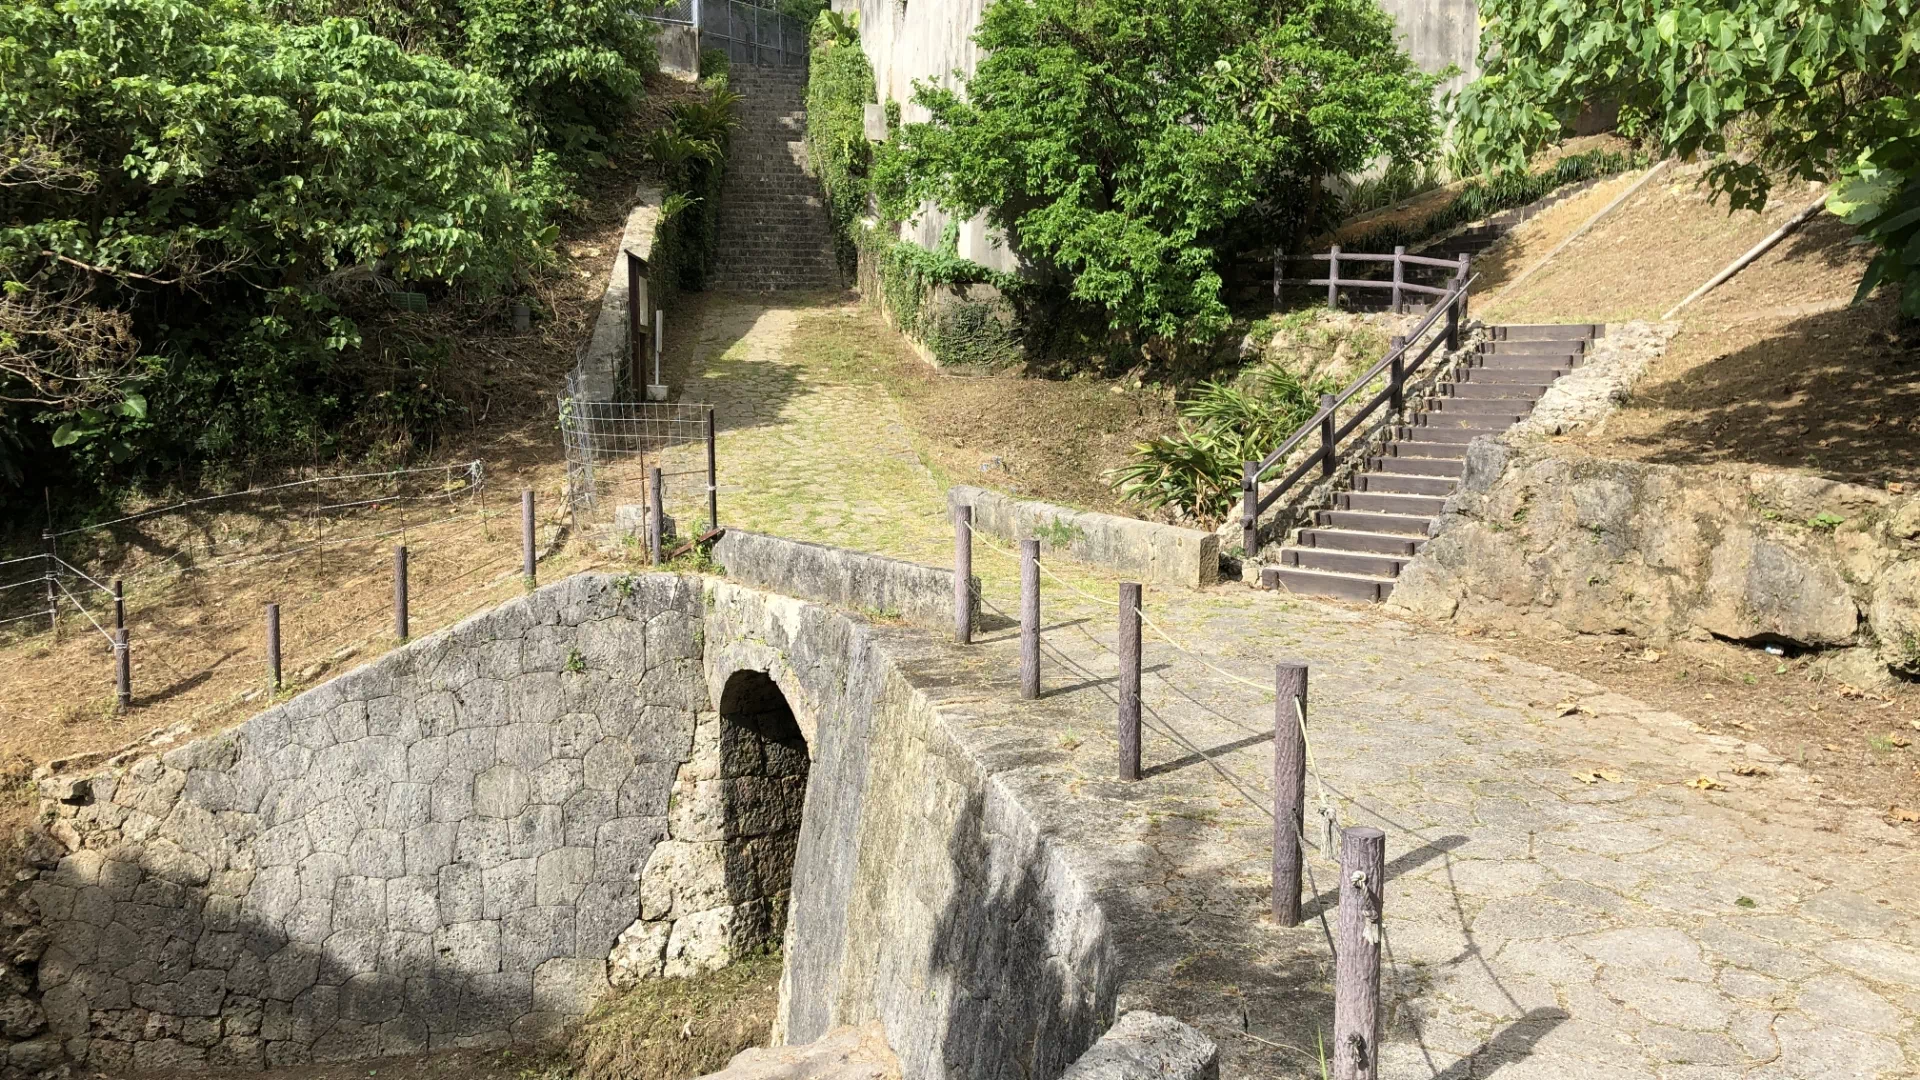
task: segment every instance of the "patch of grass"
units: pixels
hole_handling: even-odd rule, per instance
[[[1084,538],[1084,531],[1077,525],[1059,518],[1051,519],[1046,525],[1034,528],[1034,536],[1049,548],[1056,549],[1065,548],[1076,540]]]
[[[586,672],[587,666],[583,655],[577,648],[570,650],[564,665],[565,671],[575,674],[582,674]]]
[[[1847,520],[1845,517],[1829,511],[1823,511],[1806,521],[1808,527],[1823,531],[1832,531]]]
[[[777,951],[748,957],[717,971],[693,977],[645,980],[631,990],[603,1001],[579,1026],[569,1045],[570,1068],[564,1080],[679,1080],[721,1070],[740,1050],[767,1045],[777,1006],[782,960]],[[562,1080],[550,1073],[540,1074],[541,1080]]]

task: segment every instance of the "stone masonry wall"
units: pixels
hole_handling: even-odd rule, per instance
[[[785,938],[780,1034],[804,1042],[836,1025],[881,1020],[911,1079],[1057,1075],[1113,1021],[1119,978],[1104,915],[1070,865],[927,693],[979,676],[940,639],[714,579],[578,575],[397,651],[221,734],[166,752],[43,783],[49,825],[20,911],[46,949],[23,1002],[45,1011],[8,1050],[0,1076],[54,1075],[68,1062],[120,1077],[205,1065],[269,1066],[541,1039],[580,1014],[611,985],[719,964],[777,934]]]

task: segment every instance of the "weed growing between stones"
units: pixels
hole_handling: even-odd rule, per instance
[[[1084,538],[1084,531],[1077,525],[1062,519],[1055,518],[1050,520],[1047,524],[1034,528],[1034,536],[1050,549],[1059,549],[1067,547],[1076,540]]]
[[[782,957],[776,949],[750,956],[719,970],[693,977],[644,979],[632,990],[606,999],[581,1023],[570,1043],[565,1071],[551,1070],[539,1080],[674,1080],[718,1071],[740,1050],[767,1045],[777,1006]]]
[[[583,654],[576,648],[570,650],[564,665],[565,671],[575,674],[583,674],[588,670]]]

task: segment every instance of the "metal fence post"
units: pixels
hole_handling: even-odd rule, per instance
[[[1118,700],[1118,770],[1121,780],[1138,781],[1141,776],[1141,616],[1142,586],[1138,583],[1121,583],[1119,589],[1120,606],[1118,631],[1119,673]]]
[[[278,603],[266,603],[266,640],[271,692],[278,692],[282,686],[281,638],[280,609]]]
[[[1405,245],[1399,245],[1394,248],[1392,267],[1391,309],[1396,315],[1402,312],[1403,259],[1406,251]]]
[[[1283,662],[1276,665],[1275,747],[1274,774],[1275,807],[1271,900],[1272,914],[1277,924],[1284,927],[1298,926],[1300,922],[1306,763],[1305,740],[1302,718],[1307,698],[1308,668],[1304,663]]]
[[[649,511],[646,518],[648,547],[652,564],[658,566],[663,560],[664,511],[663,502],[663,476],[660,466],[652,466],[649,472]]]
[[[1349,827],[1342,832],[1336,950],[1333,1080],[1378,1080],[1380,964],[1385,866],[1383,831],[1368,827]]]
[[[1391,363],[1390,368],[1390,408],[1397,413],[1404,408],[1405,363],[1404,352],[1409,340],[1403,335],[1394,335],[1390,340]]]
[[[408,639],[408,558],[406,544],[395,545],[393,553],[394,591],[394,627],[396,637],[403,642]]]
[[[1334,415],[1335,396],[1331,394],[1322,394],[1320,398],[1321,411],[1322,471],[1324,476],[1331,476],[1335,470],[1336,464],[1335,428]]]
[[[523,488],[521,505],[523,552],[523,572],[524,584],[530,587],[536,583],[535,508],[533,488]]]
[[[1021,644],[1020,663],[1021,697],[1030,700],[1038,698],[1040,693],[1040,649],[1039,644],[1040,622],[1039,539],[1021,540]]]
[[[1328,306],[1330,310],[1337,310],[1337,306],[1339,275],[1340,247],[1336,244],[1331,247],[1329,266],[1328,291]]]
[[[954,594],[954,621],[956,642],[969,645],[972,640],[972,590],[971,586],[973,511],[972,505],[961,505],[954,509],[955,543]]]
[[[1257,486],[1259,462],[1244,462],[1242,480],[1242,508],[1243,558],[1250,560],[1256,556],[1258,547],[1257,536],[1258,497]]]
[[[710,406],[706,412],[707,490],[710,530],[718,530],[717,493],[717,472],[715,410]]]
[[[130,646],[127,628],[121,627],[115,630],[113,646],[116,665],[116,688],[118,705],[122,708],[130,707],[132,701],[130,673]]]

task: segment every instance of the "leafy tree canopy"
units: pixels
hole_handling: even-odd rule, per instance
[[[1482,0],[1482,76],[1458,95],[1458,154],[1468,168],[1519,168],[1530,152],[1559,137],[1577,114],[1591,103],[1618,102],[1622,130],[1647,136],[1676,153],[1746,151],[1719,159],[1707,175],[1734,208],[1763,206],[1769,193],[1770,171],[1807,179],[1838,180],[1828,205],[1883,248],[1861,288],[1920,275],[1920,66],[1920,7],[1912,0],[1673,0],[1653,5],[1617,0]],[[1907,288],[1902,307],[1920,317],[1920,290]]]
[[[921,84],[915,96],[932,118],[904,127],[897,150],[874,166],[895,215],[926,199],[965,217],[985,209],[1029,261],[1070,278],[1074,296],[1104,307],[1114,328],[1203,341],[1228,324],[1218,267],[1222,240],[1249,216],[1279,206],[1299,222],[1323,175],[1356,170],[1380,155],[1408,161],[1429,152],[1437,135],[1431,97],[1436,78],[1420,73],[1395,43],[1392,21],[1370,0],[1318,0],[1280,5],[1268,0],[999,0],[987,8],[974,39],[985,54],[964,92]]]

